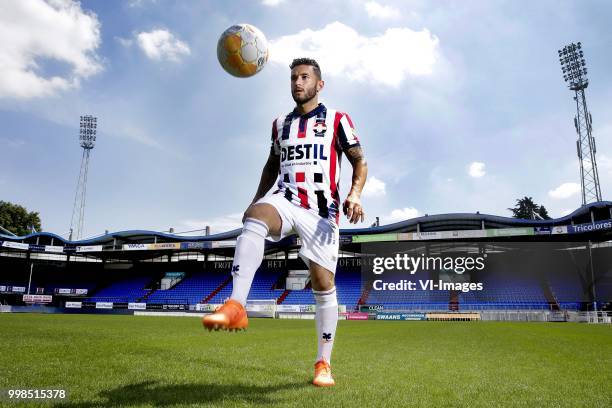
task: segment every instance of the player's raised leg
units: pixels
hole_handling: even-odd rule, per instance
[[[335,338],[338,319],[338,307],[334,277],[332,272],[310,260],[310,267],[311,281],[316,304],[316,311],[315,315],[318,343],[318,347],[313,384],[319,386],[334,386],[335,382],[331,374],[331,368],[330,364],[332,351]]]
[[[233,284],[232,293],[229,300],[212,314],[203,317],[203,326],[209,330],[239,330],[248,328],[248,321],[245,307],[248,294],[256,271],[259,267],[263,259],[265,239],[268,234],[279,235],[281,228],[281,219],[276,209],[271,204],[252,204],[245,214],[245,218],[242,231],[237,240],[232,268]]]

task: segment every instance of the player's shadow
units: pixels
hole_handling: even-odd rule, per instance
[[[104,401],[87,401],[61,404],[56,406],[70,408],[131,406],[138,405],[166,406],[177,404],[198,404],[213,403],[218,401],[229,402],[241,402],[258,405],[274,405],[286,403],[287,401],[274,397],[274,393],[284,390],[304,388],[310,385],[305,382],[300,382],[263,386],[240,384],[209,384],[205,383],[189,384],[160,384],[155,381],[146,381],[118,387],[107,391],[100,392],[99,397]]]

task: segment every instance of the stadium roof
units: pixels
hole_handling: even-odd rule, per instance
[[[586,223],[612,219],[612,201],[600,201],[582,206],[566,216],[549,220],[529,220],[476,213],[458,213],[431,215],[427,215],[387,225],[375,227],[350,229],[342,229],[339,234],[346,236],[377,234],[385,233],[450,231],[526,227],[550,227]],[[240,233],[242,229],[236,229],[226,232],[204,236],[187,236],[153,231],[139,230],[131,230],[115,232],[76,241],[70,241],[56,234],[48,232],[39,232],[19,237],[4,234],[0,234],[0,239],[5,241],[22,242],[45,245],[106,245],[114,243],[181,242],[219,241],[235,239]]]

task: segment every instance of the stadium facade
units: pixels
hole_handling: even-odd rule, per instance
[[[339,299],[343,311],[356,312],[365,308],[401,312],[470,312],[488,310],[547,310],[551,311],[605,309],[612,298],[612,265],[607,265],[612,247],[612,201],[602,201],[583,206],[564,217],[548,220],[526,220],[475,213],[428,215],[384,226],[341,230],[340,256],[336,275]],[[231,265],[235,242],[240,229],[207,236],[187,236],[140,230],[115,232],[77,241],[70,241],[54,233],[40,232],[21,237],[0,235],[0,298],[5,305],[41,303],[54,307],[92,311],[150,309],[207,311],[227,298],[231,290]],[[408,253],[454,255],[470,252],[489,255],[489,266],[486,272],[461,275],[463,283],[479,281],[487,289],[479,293],[465,293],[460,290],[373,291],[372,269],[366,253],[394,251]],[[249,302],[273,302],[278,310],[289,312],[307,312],[313,309],[313,298],[304,274],[305,266],[298,256],[299,238],[291,236],[278,243],[267,242],[265,259],[256,276],[249,298]],[[427,271],[426,279],[442,282],[444,270]],[[539,262],[517,262],[536,250]]]

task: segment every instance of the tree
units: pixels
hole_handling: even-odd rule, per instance
[[[18,236],[26,235],[32,233],[32,227],[36,229],[36,231],[41,231],[41,221],[38,212],[28,212],[23,206],[4,201],[0,201],[0,226],[10,231]],[[0,232],[5,234],[7,232]]]
[[[542,205],[539,210],[538,213],[542,218],[546,220],[551,219],[551,217],[549,216],[547,211],[545,207]]]
[[[544,219],[551,219],[547,212],[546,208],[535,203],[534,202],[532,197],[525,197],[516,200],[516,204],[514,208],[508,208],[513,214],[513,218],[528,219],[535,219],[534,213],[538,215]]]

